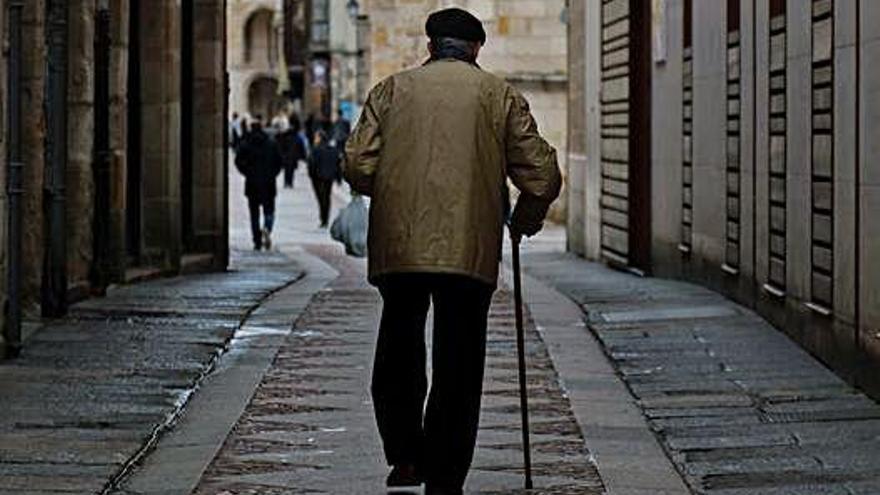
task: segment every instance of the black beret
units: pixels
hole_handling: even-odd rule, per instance
[[[486,43],[486,33],[480,20],[465,10],[458,8],[448,8],[443,10],[437,11],[429,15],[425,27],[427,36],[432,39],[437,38],[453,38],[467,41],[478,42],[482,45]]]

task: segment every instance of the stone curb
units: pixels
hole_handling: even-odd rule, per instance
[[[574,414],[609,495],[691,495],[690,491],[653,433],[636,401],[605,355],[600,344],[585,323],[585,316],[579,307],[565,295],[524,273],[523,277],[524,295],[529,311],[553,361],[563,389],[569,399]],[[509,266],[504,266],[504,275],[507,280],[513,280]]]
[[[305,273],[298,281],[277,291],[266,299],[247,316],[229,344],[229,351],[223,354],[214,367],[194,393],[171,430],[159,440],[135,471],[121,484],[122,488],[114,493],[122,495],[189,494],[196,488],[203,474],[214,458],[245,409],[261,380],[270,367],[279,348],[291,331],[292,325],[307,307],[313,296],[336,277],[336,271],[318,258],[303,251],[292,256]]]

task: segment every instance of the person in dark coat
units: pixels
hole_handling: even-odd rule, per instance
[[[340,182],[342,178],[341,161],[341,155],[338,149],[331,146],[325,131],[320,130],[315,133],[315,142],[309,160],[309,173],[319,206],[320,218],[320,227],[325,228],[328,224],[331,202],[331,196],[333,181]]]
[[[306,149],[300,137],[301,126],[298,119],[294,116],[291,120],[290,124],[288,128],[279,133],[276,138],[282,156],[284,173],[284,188],[293,188],[294,182],[294,174],[300,160],[307,160]]]
[[[244,122],[237,112],[233,112],[229,125],[229,134],[230,146],[233,151],[236,151],[240,145],[243,137],[243,128]]]
[[[337,114],[337,118],[332,127],[331,138],[337,149],[344,150],[346,143],[351,132],[351,125],[350,121],[346,119],[342,110],[340,109]]]
[[[314,142],[314,137],[315,133],[318,129],[318,123],[314,115],[315,114],[310,113],[305,120],[304,125],[304,130],[307,140],[310,144]]]
[[[265,249],[271,250],[271,234],[273,229],[275,208],[275,200],[277,193],[276,180],[282,168],[282,156],[277,145],[264,131],[261,123],[257,121],[252,124],[251,131],[244,140],[236,157],[235,164],[240,172],[245,178],[245,195],[248,200],[251,219],[251,228],[255,250]],[[263,225],[261,230],[260,215],[262,209]]]

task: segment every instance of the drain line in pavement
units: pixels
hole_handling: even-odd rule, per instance
[[[205,368],[196,379],[192,387],[181,393],[175,403],[175,407],[153,430],[149,437],[139,450],[126,461],[117,473],[107,483],[101,491],[99,495],[109,495],[120,487],[154,448],[165,433],[173,429],[183,414],[190,400],[199,389],[205,380],[215,369],[221,358],[227,354],[231,348],[231,344],[235,341],[239,333],[256,310],[278,293],[302,280],[307,274],[303,271],[299,271],[290,281],[275,288],[269,292],[254,305],[246,311],[235,330],[226,343],[211,359]]]

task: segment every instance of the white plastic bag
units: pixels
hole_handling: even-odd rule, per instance
[[[332,238],[344,244],[346,253],[351,256],[362,257],[366,257],[367,249],[368,211],[363,198],[359,195],[353,195],[352,199],[346,207],[340,211],[332,224],[330,232]]]

